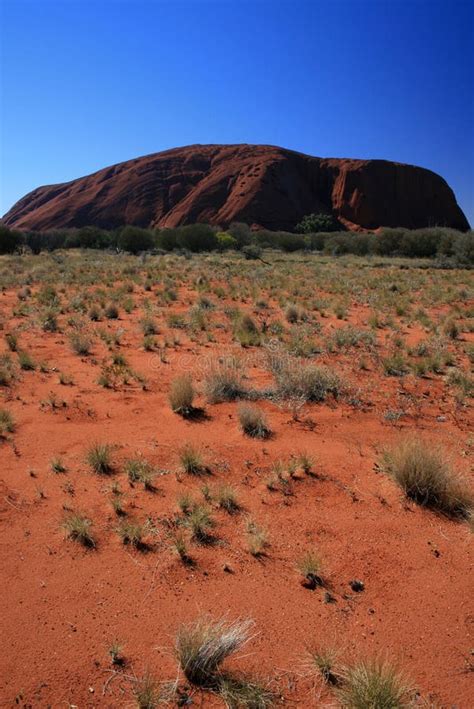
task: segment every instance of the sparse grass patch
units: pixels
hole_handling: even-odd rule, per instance
[[[219,506],[230,514],[234,514],[240,510],[240,505],[238,501],[237,494],[233,487],[227,484],[224,484],[217,488],[215,494],[215,498]]]
[[[337,664],[338,652],[332,648],[325,648],[323,649],[315,648],[308,651],[310,659],[311,665],[320,675],[323,681],[327,684],[335,686],[339,685],[341,680],[340,672],[337,668]]]
[[[9,387],[15,378],[15,368],[11,357],[9,353],[0,354],[0,386],[4,386]]]
[[[275,696],[267,684],[243,675],[237,676],[224,673],[219,677],[218,686],[218,692],[225,702],[228,709],[266,709],[275,705]]]
[[[251,317],[247,314],[237,317],[234,326],[234,337],[243,347],[258,346],[261,344],[261,335],[257,325]]]
[[[107,319],[118,319],[119,317],[119,311],[117,307],[114,303],[110,303],[105,307],[104,312],[104,314]]]
[[[148,670],[137,682],[134,688],[133,693],[138,709],[156,709],[159,705],[163,703],[163,697],[160,684]]]
[[[179,557],[183,564],[188,565],[192,565],[193,561],[191,556],[189,553],[187,540],[185,535],[182,531],[178,531],[172,538],[171,547],[175,554]]]
[[[18,360],[20,368],[25,371],[32,371],[36,369],[36,365],[33,359],[29,353],[23,350],[18,351]]]
[[[14,333],[6,333],[5,336],[5,340],[8,347],[11,352],[17,352],[18,350],[18,335]]]
[[[125,661],[123,654],[123,646],[118,640],[114,640],[110,645],[108,649],[108,653],[111,659],[112,664],[118,666],[123,666]]]

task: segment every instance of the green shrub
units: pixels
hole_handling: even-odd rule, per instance
[[[232,249],[236,249],[238,245],[238,241],[230,234],[226,232],[217,232],[216,236],[217,244],[217,248],[221,251]]]
[[[154,246],[154,238],[152,233],[145,229],[134,226],[127,226],[122,228],[118,237],[118,247],[123,250],[135,254],[152,249]]]
[[[10,230],[7,226],[0,225],[0,254],[5,254],[12,253],[22,244],[23,238],[21,233],[14,230]]]
[[[319,232],[329,232],[341,230],[341,225],[331,214],[317,213],[318,214],[313,213],[303,217],[303,219],[296,225],[295,229],[297,232],[307,234]]]
[[[177,244],[180,248],[187,249],[192,252],[212,251],[218,247],[218,240],[214,231],[209,225],[196,223],[180,227],[177,231]]]

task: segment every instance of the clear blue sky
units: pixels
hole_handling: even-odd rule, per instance
[[[122,160],[172,147],[195,143],[227,143],[242,142],[275,144],[319,156],[383,158],[425,166],[447,178],[470,222],[474,224],[474,77],[473,42],[474,3],[461,0],[159,0],[0,0],[2,11],[1,178],[0,213],[4,213],[20,196],[39,185],[66,181]]]

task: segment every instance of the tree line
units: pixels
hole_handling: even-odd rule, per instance
[[[411,230],[403,228],[383,228],[377,233],[340,231],[335,229],[335,223],[326,222],[327,231],[310,231],[318,222],[310,219],[319,215],[310,215],[298,225],[300,232],[260,230],[254,232],[244,223],[233,223],[225,230],[205,224],[192,224],[175,228],[149,229],[129,225],[109,231],[91,225],[73,229],[59,229],[43,231],[17,231],[0,224],[0,250],[1,254],[29,251],[35,254],[60,249],[82,248],[119,250],[135,254],[152,250],[164,252],[179,251],[193,252],[239,250],[248,258],[258,258],[263,249],[272,248],[285,252],[314,251],[336,256],[344,254],[391,256],[418,258],[436,258],[447,265],[469,266],[474,264],[474,231],[462,232],[444,227],[434,227]]]

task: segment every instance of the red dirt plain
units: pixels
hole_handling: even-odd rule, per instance
[[[321,683],[306,656],[308,646],[336,646],[346,662],[381,655],[396,663],[415,684],[427,706],[471,708],[474,700],[474,628],[472,531],[467,523],[450,520],[409,501],[378,465],[383,449],[413,432],[446,448],[455,468],[471,478],[473,453],[472,398],[453,383],[452,371],[469,373],[474,341],[473,277],[469,272],[400,267],[397,262],[270,255],[271,267],[242,260],[238,255],[140,258],[79,252],[36,257],[5,257],[0,260],[0,353],[9,353],[16,369],[13,381],[0,389],[0,405],[14,417],[15,430],[0,439],[0,504],[2,583],[0,702],[2,707],[132,707],[134,679],[149,669],[159,681],[176,679],[178,670],[172,647],[178,626],[203,614],[255,620],[255,635],[243,653],[228,665],[269,679],[278,699],[288,706],[338,706],[333,693]],[[339,398],[303,405],[295,421],[289,408],[270,398],[255,401],[265,412],[273,434],[269,440],[250,439],[239,430],[236,401],[210,404],[203,393],[209,363],[228,353],[240,359],[246,387],[267,390],[274,380],[264,364],[267,350],[287,351],[293,341],[311,340],[318,352],[305,359],[329,366],[344,379],[344,393]],[[180,516],[177,498],[187,492],[203,502],[202,485],[214,488],[225,481],[235,487],[242,510],[232,516],[211,502],[216,544],[188,543],[195,566],[185,566],[170,547],[170,531]],[[147,523],[148,553],[123,545],[115,530],[119,521],[111,505],[111,485],[119,482],[128,517]],[[147,383],[132,379],[111,389],[98,384],[102,364],[112,354],[98,332],[121,333],[120,345],[111,345]],[[191,372],[204,415],[190,420],[173,413],[167,397],[173,377]],[[302,587],[296,561],[313,548],[323,559],[323,574],[335,602],[325,602],[325,590]],[[61,522],[69,509],[83,511],[92,521],[97,549],[88,549],[65,537]],[[282,489],[269,490],[266,483],[276,461],[286,462],[303,451],[313,457],[312,475],[297,470]],[[266,331],[261,346],[243,347],[234,337],[228,308],[238,308]],[[128,481],[123,461],[141,454],[160,471],[154,493]],[[114,472],[108,477],[93,473],[84,458],[92,442],[113,444]],[[180,471],[179,448],[186,442],[197,444],[211,473],[203,479]],[[249,516],[268,530],[270,545],[264,557],[255,559],[246,548],[245,521]],[[416,377],[411,368],[421,357],[412,350],[425,341],[438,349],[444,359],[438,371]],[[40,323],[46,307],[38,297],[47,284],[56,289],[57,331],[44,331]],[[160,332],[153,337],[165,355],[163,363],[158,350],[144,351],[141,325],[146,301]],[[35,370],[21,370],[3,335],[13,332],[37,365]],[[76,326],[94,335],[89,356],[72,353],[68,337]],[[335,347],[334,333],[348,327],[371,334],[373,341]],[[120,319],[92,322],[87,315],[92,303],[103,305],[116,301]],[[382,362],[396,350],[402,353],[410,370],[403,376],[388,376]],[[190,309],[204,296],[215,306],[202,308],[206,330],[189,326]],[[127,663],[114,674],[107,648],[119,638]],[[185,685],[196,706],[221,706],[219,698]],[[292,325],[284,317],[287,302],[303,308],[306,320]],[[454,318],[460,332],[454,340],[445,335],[447,322]],[[186,327],[169,327],[169,314],[182,314]],[[60,455],[67,472],[53,473],[50,460]],[[353,579],[362,579],[366,590],[355,594],[348,584]],[[73,384],[60,384],[59,371],[72,377]],[[127,298],[133,302],[129,314],[123,306]],[[278,320],[284,329],[269,327]]]

